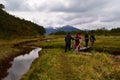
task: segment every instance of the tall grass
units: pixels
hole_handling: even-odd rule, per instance
[[[30,69],[21,79],[22,80],[120,80],[120,61],[120,57],[115,57],[112,55],[107,53],[101,52],[96,52],[94,49],[93,51],[84,53],[85,52],[78,52],[80,53],[73,51],[75,50],[68,51],[66,54],[64,51],[64,38],[55,38],[48,42],[42,42],[42,43],[38,41],[38,42],[31,43],[31,45],[43,46],[43,50],[38,54],[40,54],[39,58],[34,61]],[[103,35],[101,39],[101,37],[97,37],[97,40],[94,46],[95,48],[99,48],[97,47],[100,46],[102,47],[103,45],[108,46],[113,46],[116,48],[119,46],[115,46],[116,44],[119,45],[120,42],[117,40],[120,38],[120,37],[104,37]],[[115,41],[117,41],[119,42],[112,43],[110,43]],[[111,40],[109,41],[103,41],[105,40]]]

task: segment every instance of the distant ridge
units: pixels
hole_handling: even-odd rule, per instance
[[[53,27],[50,27],[46,28],[46,34],[49,34],[56,31],[58,29],[54,29]]]
[[[51,27],[46,28],[46,34],[55,33],[53,32],[62,31],[68,32],[75,31],[79,31],[80,29],[74,27],[69,25],[65,25],[67,26],[63,26],[59,28],[53,29],[55,28]]]

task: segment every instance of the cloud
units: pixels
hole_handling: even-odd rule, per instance
[[[120,22],[120,10],[115,10],[113,11],[109,12],[111,11],[107,12],[105,13],[107,14],[102,15],[101,18],[101,22]]]
[[[30,11],[34,10],[35,12],[35,10],[38,11],[47,11],[52,12],[50,11],[54,12],[58,12],[56,11],[61,12],[74,12],[72,13],[79,12],[85,12],[91,10],[100,8],[100,6],[102,6],[107,2],[110,0],[101,0],[103,1],[97,0],[85,0],[87,1],[83,0],[48,0],[50,1],[46,0],[33,0],[35,1],[31,0],[4,0],[5,3],[6,1],[7,10],[12,11],[19,11],[23,10],[27,11],[31,10]]]
[[[5,4],[6,8],[6,11],[21,18],[26,18],[24,19],[30,20],[38,24],[42,25],[46,27],[47,26],[52,26],[56,27],[64,25],[71,25],[75,26],[79,28],[85,29],[95,29],[101,27],[112,28],[116,26],[120,27],[120,9],[119,11],[120,4],[119,6],[120,0],[33,0],[1,0],[2,3]]]
[[[52,8],[51,11],[65,12],[66,12],[70,13],[68,12],[75,13],[80,13],[81,12],[82,13],[94,10],[98,9],[96,10],[99,10],[102,6],[103,8],[104,4],[109,0],[104,1],[106,0],[101,1],[99,0],[66,0],[66,3],[68,3],[66,6],[65,4],[57,7]]]

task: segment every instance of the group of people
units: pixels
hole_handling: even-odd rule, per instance
[[[89,39],[91,43],[91,48],[94,44],[95,39],[96,40],[94,35],[93,34],[89,35],[91,36],[89,37],[88,33],[85,34],[84,39],[82,39],[80,34],[78,33],[77,33],[75,38],[73,38],[70,34],[70,32],[68,32],[68,33],[65,37],[65,52],[67,52],[67,50],[71,50],[71,48],[76,49],[80,49],[80,43],[83,41],[85,41],[85,46],[87,49],[88,45]],[[74,42],[74,46],[72,43],[71,45],[71,41],[72,41],[75,40]]]

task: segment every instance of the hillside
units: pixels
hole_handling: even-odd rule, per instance
[[[23,19],[21,19],[17,17],[11,15],[4,11],[5,10],[0,9],[0,38],[4,39],[3,38],[19,37],[28,36],[32,36],[43,35],[45,33],[45,29],[43,27],[29,21],[27,21]]]
[[[72,26],[68,25],[65,26],[61,26],[63,27],[57,28],[55,29],[51,27],[47,28],[46,29],[46,34],[54,33],[55,32],[60,31],[69,32],[74,31],[78,31],[80,30]]]

